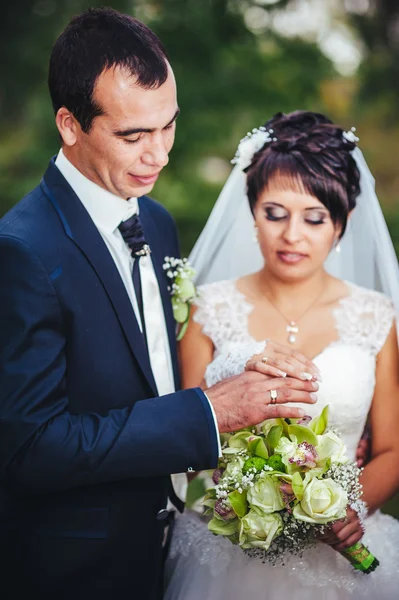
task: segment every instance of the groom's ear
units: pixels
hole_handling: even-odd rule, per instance
[[[72,146],[76,143],[78,135],[79,128],[80,128],[79,124],[71,112],[65,107],[61,107],[57,112],[55,117],[56,125],[61,137],[64,144],[68,146]]]

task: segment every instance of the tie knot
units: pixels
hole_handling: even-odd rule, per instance
[[[133,256],[138,257],[150,254],[150,249],[145,239],[145,235],[141,223],[139,216],[136,214],[119,224],[119,229],[125,242],[129,247]]]

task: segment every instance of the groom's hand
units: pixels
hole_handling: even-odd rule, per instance
[[[205,391],[214,409],[220,433],[230,432],[258,424],[266,419],[277,418],[300,418],[305,415],[304,409],[285,405],[289,403],[302,403],[313,404],[318,400],[315,392],[318,388],[317,382],[311,381],[304,381],[288,377],[271,379],[264,375],[257,372],[246,372],[239,375],[226,379]],[[271,390],[275,390],[278,395],[273,405]]]

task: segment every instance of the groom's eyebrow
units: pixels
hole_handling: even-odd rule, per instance
[[[125,136],[133,135],[139,133],[151,133],[155,131],[155,128],[142,128],[138,127],[140,128],[131,128],[123,130],[119,130],[113,131],[114,135],[115,135],[119,137],[127,137]],[[164,129],[168,127],[176,120],[180,113],[180,109],[177,109],[176,112],[173,117],[164,127]]]

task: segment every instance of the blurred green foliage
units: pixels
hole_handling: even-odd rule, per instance
[[[170,163],[158,182],[153,195],[164,203],[176,217],[184,254],[188,253],[202,228],[223,184],[239,139],[249,130],[263,123],[276,112],[298,109],[311,109],[323,112],[346,128],[356,125],[363,151],[376,178],[378,192],[396,248],[399,253],[399,212],[397,208],[397,196],[399,192],[399,171],[397,167],[397,140],[399,136],[399,28],[392,26],[399,21],[399,8],[396,0],[374,0],[364,14],[345,14],[346,1],[342,0],[342,17],[363,44],[364,59],[357,73],[349,78],[339,75],[314,41],[280,36],[271,29],[250,29],[245,18],[247,9],[254,7],[275,14],[290,7],[290,0],[116,0],[109,1],[112,7],[138,17],[158,33],[167,49],[177,78],[181,115],[179,119],[175,146],[171,154]],[[21,0],[8,3],[0,21],[0,43],[2,60],[0,64],[0,216],[40,181],[50,157],[58,151],[59,141],[46,84],[48,59],[53,42],[72,16],[90,6],[102,6],[104,2],[80,0]]]

